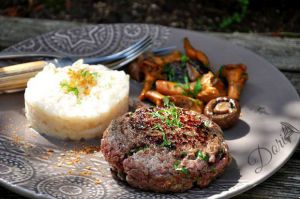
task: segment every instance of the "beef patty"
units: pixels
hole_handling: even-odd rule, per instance
[[[229,165],[231,159],[228,151],[228,147],[224,140],[222,131],[219,126],[203,115],[195,112],[175,107],[160,108],[158,107],[143,107],[138,109],[133,113],[128,113],[111,122],[110,125],[104,134],[101,143],[101,150],[105,158],[109,163],[113,172],[119,179],[127,181],[131,186],[145,190],[149,190],[157,192],[181,192],[191,188],[195,184],[201,187],[205,187]]]

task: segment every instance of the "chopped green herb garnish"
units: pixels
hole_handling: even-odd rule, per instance
[[[186,73],[184,76],[184,80],[185,84],[189,87],[186,88],[190,88],[188,75]]]
[[[180,87],[184,90],[182,94],[188,96],[195,98],[196,98],[198,94],[202,89],[202,85],[200,79],[197,79],[195,86],[194,86],[193,90],[191,90],[191,86],[187,75],[184,76],[184,82],[186,83],[182,84],[183,83],[178,83],[175,85]]]
[[[209,120],[205,120],[204,122],[204,126],[208,128],[210,128],[212,126],[212,122]]]
[[[167,126],[172,127],[181,127],[182,125],[180,121],[180,120],[177,108],[174,106],[170,107],[165,109],[163,109],[156,111],[155,111],[151,113],[152,117],[160,119],[164,122],[165,122]]]
[[[209,161],[209,159],[208,155],[206,155],[201,151],[199,150],[197,153],[197,158],[198,158],[207,162]]]
[[[177,108],[175,107],[170,107],[166,112],[166,116],[165,121],[168,126],[170,126],[181,127],[182,125],[180,121],[180,120]]]
[[[182,55],[181,57],[181,61],[180,65],[181,69],[185,69],[186,67],[186,63],[189,59],[190,58],[185,55]]]
[[[162,146],[167,147],[171,147],[172,143],[167,139],[165,132],[162,132],[163,137],[163,141]]]
[[[68,81],[62,81],[60,84],[61,87],[66,90],[67,93],[73,93],[78,99],[79,95],[79,91],[77,87],[72,87],[66,82]]]
[[[154,129],[158,130],[163,131],[163,129],[160,124],[156,124],[153,126],[153,130]]]
[[[89,73],[89,71],[85,70],[81,70],[80,72],[81,76],[85,78],[85,76],[86,78]]]
[[[163,96],[163,103],[165,107],[169,107],[170,105],[170,101],[169,97],[165,96],[164,98]]]
[[[165,147],[171,147],[171,145],[172,143],[168,140],[166,135],[161,125],[159,124],[155,124],[152,128],[156,130],[157,130],[161,131],[163,139],[163,143],[161,145]]]
[[[97,83],[97,77],[98,73],[96,72],[92,73],[87,69],[85,68],[76,70],[71,68],[69,68],[67,74],[69,78],[69,80],[62,80],[60,83],[61,88],[63,89],[65,93],[72,93],[77,97],[77,101],[80,102],[80,97],[84,95],[89,95],[91,91],[91,88],[95,86]]]
[[[189,57],[185,55],[182,55],[181,58],[182,63],[183,62],[187,62],[189,59]]]
[[[202,89],[202,85],[200,79],[197,79],[196,83],[193,90],[193,96],[197,96],[197,95]]]
[[[96,72],[93,72],[92,74],[95,79],[100,75]]]
[[[165,119],[165,116],[161,114],[160,113],[159,111],[156,111],[151,113],[152,115],[152,117],[157,118],[162,120]]]
[[[65,80],[64,80],[60,82],[60,86],[63,87],[68,87],[68,82]]]
[[[164,67],[164,72],[167,76],[167,80],[170,81],[174,81],[175,79],[175,69],[173,67],[172,68],[170,64],[165,64]]]
[[[184,82],[186,83],[181,84],[183,83],[178,83],[177,82],[176,87],[181,87],[184,91],[184,93],[182,94],[187,95],[187,93],[190,89],[190,86],[188,77],[185,73],[184,78]]]
[[[165,107],[174,107],[175,106],[174,103],[170,102],[170,98],[168,96],[164,96],[163,99],[164,108]]]
[[[179,171],[187,175],[188,173],[189,175],[189,173],[188,169],[183,166],[180,166],[180,161],[178,160],[176,160],[173,165],[173,168],[177,171]]]

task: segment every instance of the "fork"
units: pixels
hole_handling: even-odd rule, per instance
[[[43,67],[49,63],[53,63],[58,67],[62,67],[70,65],[77,59],[73,58],[68,58],[64,58],[54,59],[50,61],[38,61],[8,66],[0,68],[0,92],[3,91],[19,89],[24,89],[26,86],[28,80],[35,75],[39,71],[43,69]],[[119,69],[133,60],[140,55],[151,48],[152,42],[151,38],[148,36],[143,39],[129,47],[117,53],[107,56],[103,57],[89,58],[84,58],[83,62],[87,64],[105,63],[106,67],[113,69]],[[170,46],[169,48],[155,50],[159,53],[170,50]]]

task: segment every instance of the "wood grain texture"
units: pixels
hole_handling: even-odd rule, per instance
[[[284,74],[290,82],[291,82],[298,93],[299,96],[300,94],[300,72],[283,72]]]
[[[275,174],[263,183],[244,193],[233,198],[238,199],[257,198],[268,199],[278,199],[287,198],[285,199],[299,198],[300,194],[300,160],[296,156],[300,154],[295,153],[291,159]]]
[[[244,33],[218,33],[206,32],[206,34],[227,40],[233,43],[244,47],[262,56],[279,69],[291,71],[300,71],[300,39],[296,38],[283,38],[266,36],[262,34]],[[85,25],[82,23],[61,21],[49,20],[14,18],[2,17],[0,16],[1,31],[0,32],[0,49],[3,49],[11,45],[26,39],[51,31],[57,30],[63,28],[76,27],[74,26]]]
[[[249,33],[207,33],[209,34],[229,41],[237,45],[242,46],[250,50],[263,57],[279,69],[287,71],[300,71],[300,39],[296,38],[289,38],[271,37],[257,34]]]
[[[206,34],[225,39],[233,43],[244,47],[253,51],[266,59],[284,72],[285,76],[289,79],[296,89],[299,95],[300,93],[300,39],[294,38],[277,38],[254,34],[242,33],[211,33],[209,32]],[[278,172],[261,184],[250,190],[234,198],[238,199],[251,198],[300,198],[300,145],[297,149],[292,157]],[[55,21],[12,18],[0,17],[1,30],[0,33],[0,49],[2,49],[27,38],[36,36],[43,33],[62,28],[74,27],[80,25],[79,23]],[[0,186],[0,199],[20,199],[24,198]]]

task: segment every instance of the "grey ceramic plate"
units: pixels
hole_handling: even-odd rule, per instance
[[[249,78],[241,99],[242,113],[241,119],[235,127],[225,132],[225,136],[234,160],[231,165],[222,176],[205,189],[195,188],[184,193],[174,194],[160,194],[140,191],[132,188],[123,183],[117,182],[112,179],[108,166],[101,154],[80,150],[77,146],[94,144],[99,146],[100,140],[93,140],[87,143],[82,142],[78,143],[60,141],[41,136],[29,128],[23,111],[24,107],[23,93],[6,94],[0,95],[0,184],[18,193],[29,197],[44,198],[182,198],[201,198],[205,197],[218,198],[225,198],[233,196],[252,188],[272,175],[289,159],[296,147],[299,140],[300,114],[299,97],[290,83],[277,69],[260,57],[242,48],[201,33],[159,26],[136,24],[117,24],[113,25],[106,25],[88,26],[52,32],[20,43],[10,47],[5,51],[31,52],[29,51],[57,52],[70,56],[82,56],[105,55],[122,49],[146,35],[152,35],[156,47],[175,45],[182,50],[182,37],[189,37],[194,46],[206,52],[213,67],[217,70],[222,64],[235,63],[243,63],[248,66]],[[134,99],[141,86],[137,84],[131,84],[131,95]]]

